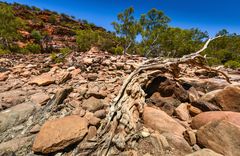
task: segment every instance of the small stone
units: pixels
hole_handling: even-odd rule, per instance
[[[98,77],[99,76],[95,73],[90,73],[90,75],[89,73],[87,77],[89,81],[95,81]]]
[[[70,72],[75,70],[76,69],[73,65],[72,67],[70,67],[66,70]]]
[[[90,126],[88,130],[88,135],[86,136],[88,140],[93,139],[95,136],[96,138],[97,132],[97,130],[95,126]]]
[[[77,77],[81,72],[82,71],[78,68],[79,69],[76,69],[72,71],[71,70],[71,74],[73,78],[77,78]]]
[[[47,94],[43,93],[37,93],[31,96],[31,100],[34,104],[42,106],[43,105],[45,105],[50,98]]]
[[[87,65],[91,65],[93,63],[93,59],[91,58],[84,58],[83,61],[84,64]]]
[[[43,74],[39,76],[33,78],[29,83],[30,84],[36,84],[40,86],[45,86],[55,83],[55,80],[50,74],[46,73],[47,74]]]
[[[39,132],[41,127],[38,123],[37,125],[36,125],[33,127],[32,128],[30,131],[30,133],[33,133],[34,134]]]
[[[180,105],[175,109],[175,112],[178,118],[183,121],[189,121],[190,120],[190,116],[188,108],[188,104],[186,103],[184,103]]]
[[[90,98],[84,101],[82,105],[83,108],[89,111],[94,112],[103,108],[104,106],[104,105],[101,99],[98,99],[94,97],[90,97]]]
[[[195,116],[201,113],[202,113],[202,109],[201,111],[200,109],[190,105],[188,106],[189,114],[190,112],[191,116]]]
[[[0,81],[4,81],[8,79],[8,73],[6,72],[4,73],[0,73]]]
[[[99,110],[94,113],[94,117],[95,116],[98,118],[102,119],[106,117],[106,112],[103,108],[102,110]]]
[[[150,135],[150,133],[146,131],[142,131],[141,134],[144,138],[151,136]]]
[[[185,140],[187,140],[190,145],[192,146],[196,144],[196,136],[194,132],[190,130],[188,130],[183,133]]]
[[[91,112],[86,112],[85,116],[84,117],[88,120],[90,125],[97,126],[98,126],[101,120],[101,119],[98,118],[94,116],[95,115]]]

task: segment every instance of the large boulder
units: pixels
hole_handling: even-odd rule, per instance
[[[1,112],[0,113],[0,133],[1,133],[12,127],[22,123],[26,121],[33,112],[35,109],[35,107],[30,103],[22,103],[24,104],[20,104],[5,110]]]
[[[45,153],[45,154],[54,152],[63,149],[68,146],[81,140],[84,138],[88,131],[88,120],[84,118],[82,118],[76,115],[71,115],[73,116],[68,116],[63,118],[57,119],[51,121],[47,121],[42,127],[40,131],[37,135],[34,142],[32,149],[34,152],[38,152]]]
[[[222,155],[217,153],[209,149],[205,148],[200,150],[199,150],[193,153],[186,155],[187,156],[224,156]]]
[[[198,144],[213,150],[218,153],[228,156],[239,156],[240,150],[240,126],[237,125],[224,120],[219,120],[221,121],[214,121],[202,127],[198,130],[197,135]]]
[[[161,133],[167,132],[168,133],[172,133],[178,135],[182,135],[185,130],[185,128],[172,118],[163,111],[161,110],[150,107],[146,107],[144,108],[143,117],[144,123],[146,126],[158,131]]]
[[[201,99],[204,101],[210,102],[220,107],[222,110],[227,111],[233,111],[240,112],[240,87],[230,85],[232,86],[228,86],[221,90],[217,90],[212,92],[210,92],[204,95]]]
[[[180,156],[185,156],[187,154],[192,153],[192,149],[191,147],[185,139],[181,136],[170,133],[165,133],[164,132],[163,137],[164,135],[169,144],[171,148],[171,153],[172,151],[173,155]]]
[[[229,122],[231,122],[235,124],[240,126],[240,113],[227,111],[213,111],[211,112],[204,112],[194,117],[191,123],[192,128],[197,129],[198,129],[203,126],[212,121],[221,120],[225,120]]]

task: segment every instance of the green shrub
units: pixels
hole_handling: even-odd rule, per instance
[[[67,47],[65,48],[60,49],[60,53],[65,56],[71,52],[71,49]]]
[[[0,55],[9,54],[11,52],[9,50],[5,50],[0,48]]]
[[[77,32],[76,42],[77,42],[79,50],[82,51],[86,51],[90,50],[90,48],[96,44],[98,40],[98,34],[95,32],[91,30],[81,30]]]
[[[120,43],[119,38],[114,35],[104,31],[98,31],[96,30],[94,31],[90,29],[86,30],[82,30],[77,32],[76,42],[80,51],[88,51],[93,46],[97,46],[100,50],[105,51],[107,51],[116,54],[122,54],[122,50],[123,51]]]
[[[218,65],[222,64],[220,59],[211,57],[209,58],[207,58],[207,64],[210,66]]]
[[[225,67],[235,69],[240,68],[240,63],[236,61],[230,60],[231,61],[227,61],[224,65]]]
[[[123,53],[123,49],[124,51],[123,47],[117,46],[116,48],[114,47],[108,52],[110,52],[116,55],[122,55]]]
[[[27,45],[23,50],[22,48],[22,53],[34,53],[34,54],[42,52],[41,51],[41,46],[37,44],[33,43],[31,43],[27,44]]]
[[[64,48],[60,49],[59,53],[53,52],[50,56],[51,60],[55,62],[55,63],[59,63],[64,61],[64,60],[68,53],[69,54],[71,51],[71,49],[67,48]]]
[[[39,41],[43,38],[40,32],[34,29],[33,31],[32,29],[31,35],[32,39],[33,37],[36,42],[41,42]]]
[[[56,24],[57,21],[56,16],[57,15],[52,14],[49,18],[49,22],[52,24]]]

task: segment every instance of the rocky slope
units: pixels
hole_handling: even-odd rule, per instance
[[[77,155],[97,155],[93,150],[98,142],[97,137],[100,127],[109,111],[109,106],[111,102],[117,95],[128,75],[146,59],[138,56],[114,56],[100,51],[96,48],[92,48],[88,53],[71,53],[63,63],[54,64],[48,55],[11,55],[1,56],[0,62],[0,155],[17,155],[21,156],[48,155],[64,156]],[[198,156],[217,156],[224,155],[235,156],[239,155],[240,138],[240,98],[239,77],[236,71],[229,71],[222,69],[228,72],[233,84],[228,84],[221,76],[209,71],[187,68],[186,75],[177,81],[166,75],[157,78],[146,91],[146,103],[140,116],[141,120],[138,134],[136,134],[137,139],[132,142],[132,148],[116,149],[109,151],[109,155],[139,155]]]
[[[10,7],[15,17],[19,18],[23,24],[23,26],[19,28],[18,32],[21,37],[14,42],[17,46],[21,48],[25,48],[29,44],[33,44],[33,43],[41,45],[41,51],[33,51],[32,53],[40,53],[46,52],[50,53],[66,47],[73,50],[77,48],[76,37],[76,32],[80,30],[84,30],[89,29],[94,31],[97,30],[105,32],[106,30],[91,23],[89,23],[85,20],[75,19],[75,17],[67,15],[63,13],[59,13],[51,11],[46,9],[42,10],[39,8],[32,6],[32,7],[16,3],[10,4],[4,2],[0,2],[0,7],[5,8]],[[16,48],[12,52],[18,52]],[[39,34],[36,38],[36,32]],[[35,32],[35,37],[33,33],[33,32]]]

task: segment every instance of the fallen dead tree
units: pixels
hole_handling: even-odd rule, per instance
[[[109,155],[111,148],[124,149],[127,147],[131,147],[134,139],[138,137],[137,135],[141,127],[141,114],[143,113],[143,109],[146,104],[145,101],[146,94],[144,90],[155,78],[159,76],[166,75],[176,81],[180,76],[184,75],[183,71],[179,65],[185,64],[191,67],[197,67],[219,73],[223,75],[228,83],[231,83],[227,75],[219,70],[213,69],[205,65],[206,60],[201,54],[208,46],[210,42],[218,37],[207,40],[203,48],[196,52],[188,55],[186,55],[181,58],[157,58],[151,59],[145,62],[134,71],[129,76],[125,81],[117,97],[113,101],[110,106],[110,109],[105,121],[98,130],[97,147],[93,148],[98,155]]]

